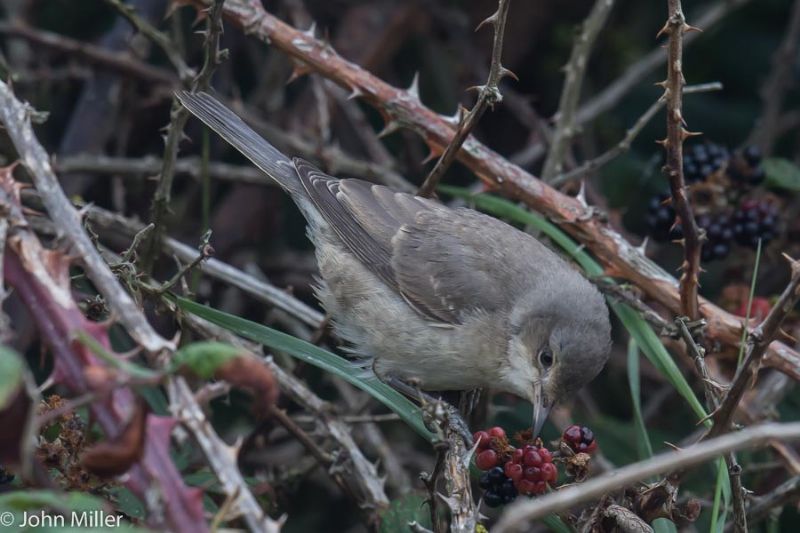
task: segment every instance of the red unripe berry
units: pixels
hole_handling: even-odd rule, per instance
[[[581,430],[580,426],[576,425],[570,425],[563,433],[563,440],[567,441],[571,444],[577,444],[582,440]]]
[[[523,476],[523,467],[519,464],[512,461],[508,461],[505,465],[504,471],[506,476],[513,480],[515,483],[520,480]]]
[[[478,431],[473,434],[473,439],[477,444],[478,450],[482,450],[488,448],[490,441],[490,436],[488,432],[484,431]]]
[[[557,470],[556,466],[552,463],[544,463],[541,468],[542,478],[544,481],[555,482],[557,478]]]
[[[547,487],[546,482],[542,481],[540,481],[535,483],[535,494],[540,495],[545,493]]]
[[[525,453],[523,458],[525,466],[533,467],[537,467],[541,466],[542,462],[542,458],[537,451],[531,450]]]
[[[477,455],[476,460],[476,465],[479,469],[484,471],[489,470],[497,465],[498,461],[498,455],[494,450],[488,449],[482,451]]]
[[[512,456],[512,461],[516,462],[521,464],[523,461],[525,450],[520,448],[518,448],[513,451]]]
[[[493,427],[488,430],[488,434],[492,437],[499,438],[505,438],[506,436],[506,432],[501,427],[497,426],[496,426],[494,427]]]
[[[552,455],[550,451],[545,448],[541,448],[537,450],[544,463],[552,463]]]
[[[524,470],[524,476],[526,480],[533,481],[539,481],[542,479],[541,474],[541,469],[536,467],[526,467]]]
[[[530,495],[534,494],[536,489],[536,485],[534,482],[526,480],[527,479],[523,479],[516,483],[515,485],[519,493],[525,495]]]

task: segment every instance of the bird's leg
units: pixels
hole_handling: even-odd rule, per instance
[[[418,385],[407,382],[399,378],[392,376],[387,376],[384,381],[390,386],[402,394],[420,403],[424,409],[433,415],[432,418],[436,420],[444,419],[463,439],[467,448],[471,448],[473,443],[472,433],[470,431],[468,425],[457,409],[449,403],[441,399],[431,395],[421,390]],[[437,433],[441,433],[441,428],[436,428]]]

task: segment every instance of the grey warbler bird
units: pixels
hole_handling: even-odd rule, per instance
[[[580,389],[600,372],[608,358],[610,346],[610,324],[604,298],[574,268],[538,240],[501,221],[467,208],[450,208],[434,201],[356,179],[340,179],[327,175],[300,158],[289,159],[250,128],[238,116],[208,94],[180,92],[176,95],[185,107],[287,191],[308,222],[308,234],[315,247],[321,281],[315,293],[332,319],[335,331],[355,355],[368,361],[378,377],[414,382],[423,390],[441,391],[486,388],[512,393],[530,401],[533,406],[533,432],[537,436],[553,404]]]

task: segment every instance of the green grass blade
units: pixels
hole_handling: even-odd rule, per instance
[[[559,516],[555,515],[548,515],[541,520],[552,531],[558,533],[573,533],[574,531],[571,527],[564,522]]]
[[[638,454],[640,459],[646,459],[652,456],[653,452],[651,443],[642,414],[640,395],[639,356],[639,349],[635,341],[632,337],[628,342],[627,361],[628,380],[631,393],[634,422],[638,436],[637,441]]]
[[[747,326],[750,322],[752,303],[754,298],[757,276],[760,263],[762,244],[762,239],[759,238],[757,245],[754,268],[752,276],[748,299],[745,318],[745,327],[742,328],[742,334],[739,347],[737,367],[741,366],[745,349],[745,343],[747,336]]]
[[[420,409],[405,397],[387,385],[374,378],[360,376],[364,372],[342,357],[322,349],[315,345],[260,324],[208,307],[178,296],[173,296],[178,306],[184,311],[200,317],[237,334],[275,350],[279,350],[337,376],[366,392],[396,413],[421,436],[430,442],[433,436],[423,422]]]

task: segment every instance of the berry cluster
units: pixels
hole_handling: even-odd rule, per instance
[[[726,258],[735,244],[755,249],[759,240],[765,244],[777,237],[779,230],[778,208],[768,199],[753,197],[753,189],[763,183],[765,175],[761,162],[761,153],[757,147],[751,146],[732,154],[723,146],[708,142],[687,148],[684,158],[684,176],[687,184],[698,227],[704,230],[707,238],[702,249],[702,261],[711,261]],[[670,202],[670,193],[659,193],[649,200],[645,217],[646,231],[654,240],[664,242],[682,238],[682,228],[676,221],[676,213]]]
[[[577,454],[583,453],[584,461],[588,461],[588,455],[597,450],[597,443],[591,430],[585,427],[569,426],[560,439],[569,447],[565,457],[563,452],[552,452],[543,445],[540,439],[532,439],[529,431],[514,437],[522,443],[520,447],[511,446],[504,430],[498,427],[476,432],[473,437],[476,443],[476,466],[485,472],[481,475],[479,485],[484,491],[483,499],[489,507],[494,507],[509,503],[515,499],[518,494],[529,496],[544,494],[548,488],[556,483],[558,476],[557,462],[563,462],[567,467],[568,473],[574,470],[572,466]]]
[[[543,446],[526,444],[521,448],[515,449],[510,460],[505,463],[504,473],[512,480],[518,492],[524,495],[540,495],[546,492],[548,485],[554,485],[558,476],[558,471],[553,461],[553,457],[550,451]]]
[[[572,425],[563,432],[562,439],[574,452],[591,454],[596,451],[598,446],[593,433],[590,429],[584,426]]]

